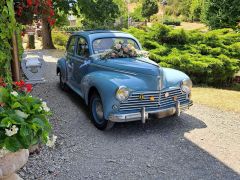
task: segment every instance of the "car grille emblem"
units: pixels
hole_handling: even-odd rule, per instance
[[[146,99],[145,98],[143,94],[141,94],[140,96],[139,94],[139,99],[142,100]]]
[[[150,96],[150,101],[154,101],[155,100],[154,96]]]

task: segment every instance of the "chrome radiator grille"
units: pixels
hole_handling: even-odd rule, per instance
[[[184,94],[178,87],[178,89],[174,89],[166,91],[162,91],[161,93],[160,108],[163,109],[170,107],[173,107],[175,105],[174,97],[176,98],[175,100],[179,101],[181,103],[179,104],[187,103],[188,100],[186,96],[187,96],[185,92]],[[169,93],[169,96],[167,97],[165,97],[166,92],[167,93]]]
[[[139,92],[135,92],[131,94],[131,95],[126,102],[122,102],[120,105],[120,110],[123,111],[140,110],[141,110],[142,107],[146,107],[146,109],[155,109],[159,108],[160,92],[145,92],[141,93]],[[151,100],[149,99],[153,97],[154,97],[154,100]]]
[[[180,103],[181,104],[186,103],[189,101],[186,97],[186,93],[184,93],[178,88],[175,89],[171,89],[166,91],[142,92],[135,92],[131,94],[127,101],[121,103],[120,106],[119,110],[122,111],[133,111],[138,110],[140,111],[142,107],[145,107],[148,112],[148,110],[163,109],[175,106],[174,96]],[[168,97],[165,97],[165,94],[168,93]],[[154,101],[153,99],[154,96]]]

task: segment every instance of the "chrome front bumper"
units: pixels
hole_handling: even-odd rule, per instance
[[[189,109],[189,107],[193,105],[193,103],[191,100],[189,103],[185,104],[180,104],[177,100],[176,105],[177,106],[169,108],[160,110],[148,111],[146,113],[145,107],[142,108],[141,112],[124,114],[111,114],[108,119],[109,120],[113,122],[125,122],[136,121],[141,120],[143,124],[144,123],[145,123],[147,119],[148,119],[150,115],[154,115],[157,119],[167,117],[172,115],[176,115],[179,116],[182,111]]]

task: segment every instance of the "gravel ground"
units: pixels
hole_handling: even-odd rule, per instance
[[[102,132],[96,129],[90,122],[87,109],[80,97],[71,91],[67,93],[60,90],[58,86],[58,78],[55,74],[56,62],[57,58],[63,54],[56,51],[35,51],[31,53],[43,53],[45,61],[47,61],[47,82],[34,86],[33,95],[38,96],[45,100],[53,111],[53,115],[50,120],[54,127],[54,132],[58,137],[57,143],[55,149],[41,148],[40,154],[31,156],[27,164],[19,173],[24,179],[61,179],[59,180],[78,179],[240,179],[240,115],[235,113],[227,112],[199,105],[194,105],[191,109],[179,117],[167,118],[160,120],[148,121],[144,126],[141,122],[121,123],[117,124],[110,131]]]

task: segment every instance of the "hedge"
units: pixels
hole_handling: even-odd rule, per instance
[[[200,84],[209,85],[217,87],[227,86],[231,84],[234,74],[240,70],[240,34],[230,29],[223,29],[206,32],[201,32],[196,30],[192,31],[186,31],[182,29],[177,29],[161,24],[155,24],[151,27],[147,27],[144,29],[131,28],[127,30],[123,30],[132,34],[139,39],[142,44],[144,49],[150,51],[150,58],[164,67],[168,67],[177,69],[183,71],[189,75],[195,84]]]

